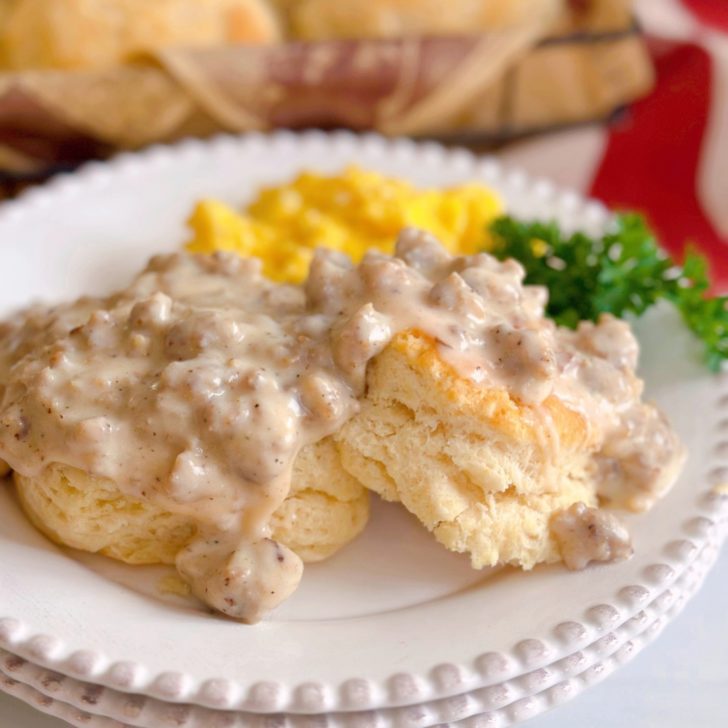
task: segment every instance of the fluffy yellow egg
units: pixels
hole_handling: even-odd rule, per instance
[[[474,182],[442,189],[419,189],[407,181],[351,166],[336,175],[327,176],[305,171],[289,183],[263,189],[243,214],[218,201],[204,200],[198,204],[189,221],[194,236],[186,248],[192,252],[207,253],[223,250],[262,258],[264,273],[277,281],[299,282],[305,278],[314,249],[321,246],[344,252],[357,262],[371,247],[391,254],[398,234],[405,226],[415,226],[431,232],[453,253],[470,254],[487,247],[489,241],[486,230],[489,223],[504,210],[498,195],[488,187]]]

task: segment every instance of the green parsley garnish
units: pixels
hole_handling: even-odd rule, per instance
[[[728,296],[708,297],[710,285],[707,260],[693,249],[688,249],[682,266],[677,265],[662,249],[642,217],[635,214],[617,215],[613,230],[598,239],[581,232],[566,236],[554,222],[523,222],[508,216],[498,217],[491,226],[494,242],[492,253],[501,259],[511,257],[520,261],[526,269],[525,283],[546,286],[549,291],[548,315],[561,325],[574,328],[580,320],[597,320],[600,314],[608,312],[620,318],[626,314],[641,315],[659,300],[667,300],[677,308],[688,327],[705,344],[705,360],[711,371],[718,371],[728,356]]]

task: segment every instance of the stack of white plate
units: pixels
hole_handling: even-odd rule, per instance
[[[263,623],[248,627],[212,615],[191,601],[162,595],[158,588],[163,569],[123,566],[101,558],[58,549],[39,536],[24,518],[8,486],[0,494],[0,688],[75,725],[205,728],[255,726],[330,727],[509,726],[559,704],[610,673],[655,637],[699,587],[727,531],[728,504],[714,487],[728,482],[728,377],[709,374],[700,362],[698,347],[671,311],[659,309],[637,325],[649,395],[667,412],[691,453],[675,489],[648,514],[624,517],[634,537],[635,555],[631,560],[571,573],[559,567],[539,568],[528,574],[510,570],[474,572],[463,558],[446,552],[401,508],[377,502],[366,534],[331,560],[307,567],[301,590]],[[93,165],[0,207],[0,268],[14,271],[0,292],[1,314],[34,298],[74,297],[80,292],[103,292],[125,281],[152,253],[177,248],[184,238],[183,222],[195,199],[211,195],[239,205],[262,184],[286,179],[304,167],[332,172],[351,162],[434,186],[479,178],[500,190],[514,215],[556,218],[563,226],[597,232],[609,222],[608,213],[599,205],[460,150],[344,134],[283,134],[187,143]]]

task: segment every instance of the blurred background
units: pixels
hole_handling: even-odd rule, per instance
[[[188,137],[279,128],[342,128],[434,139],[491,152],[620,207],[644,211],[670,251],[679,252],[687,240],[696,241],[711,258],[715,279],[728,282],[728,34],[728,3],[721,0],[442,0],[45,0],[0,0],[0,194],[8,198],[24,187],[89,159]]]

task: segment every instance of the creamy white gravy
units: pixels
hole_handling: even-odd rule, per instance
[[[551,531],[558,545],[563,561],[568,568],[575,570],[583,569],[592,561],[608,561],[625,559],[632,554],[631,540],[628,531],[613,513],[593,507],[587,507],[584,503],[578,502],[556,514],[551,521]]]
[[[639,348],[627,325],[610,317],[568,332],[543,317],[546,290],[522,285],[523,269],[514,261],[500,262],[486,254],[453,258],[431,237],[414,229],[402,232],[394,257],[372,252],[356,267],[338,252],[318,250],[304,286],[279,285],[262,277],[259,261],[225,254],[206,257],[180,254],[156,257],[128,288],[107,298],[83,298],[72,304],[27,309],[4,323],[0,332],[0,456],[22,475],[37,476],[49,463],[62,463],[114,481],[123,492],[195,519],[199,537],[178,555],[177,568],[199,598],[231,617],[254,621],[292,593],[301,578],[302,563],[295,553],[270,539],[269,518],[288,494],[292,464],[301,447],[335,432],[355,413],[365,392],[366,365],[400,330],[417,329],[437,340],[442,356],[464,376],[485,384],[506,386],[514,397],[536,407],[554,393],[583,416],[585,426],[601,433],[604,446],[593,463],[603,485],[600,495],[614,504],[645,508],[669,486],[682,451],[671,428],[655,408],[641,403],[642,384],[634,372]]]

